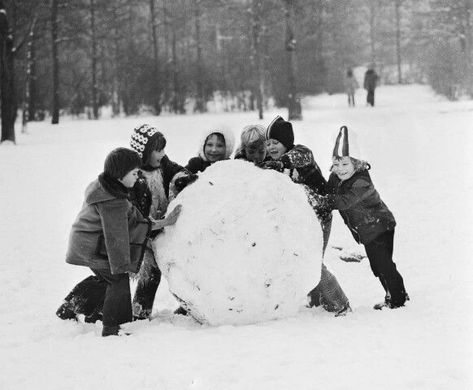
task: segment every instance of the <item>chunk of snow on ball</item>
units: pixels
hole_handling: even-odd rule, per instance
[[[302,187],[292,182],[288,176],[269,170],[263,170],[246,161],[232,160],[215,163],[200,174],[197,181],[183,190],[169,206],[169,211],[177,204],[182,204],[182,211],[176,224],[165,229],[155,242],[159,266],[167,280],[171,291],[196,320],[213,325],[253,323],[292,316],[306,303],[306,295],[320,280],[323,240],[320,224],[308,202]]]

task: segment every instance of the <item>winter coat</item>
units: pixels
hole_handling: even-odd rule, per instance
[[[105,269],[114,274],[138,271],[146,243],[150,227],[149,222],[126,197],[117,197],[106,190],[99,180],[95,180],[86,189],[84,203],[71,229],[66,257],[66,262],[75,265],[85,266],[95,269]]]
[[[353,76],[349,77],[348,75],[345,79],[344,84],[345,90],[347,93],[348,94],[353,95],[358,87],[359,87],[359,85],[355,77]]]
[[[218,130],[212,129],[203,133],[199,145],[198,156],[191,158],[188,163],[185,167],[185,169],[194,174],[197,174],[198,172],[202,172],[212,164],[208,159],[205,154],[204,150],[207,139],[210,135],[214,133],[218,133],[222,134],[225,140],[225,144],[226,148],[225,155],[224,159],[229,159],[233,151],[234,147],[234,136],[232,132],[228,129],[224,127],[218,127]]]
[[[151,168],[146,166],[142,167],[142,172],[135,184],[131,193],[131,199],[134,205],[140,210],[143,215],[148,216],[151,212],[153,218],[157,219],[163,216],[158,214],[165,214],[167,207],[167,202],[170,192],[170,185],[174,177],[181,172],[185,173],[186,171],[182,166],[172,161],[165,154],[160,163],[160,167],[156,169]],[[157,203],[166,203],[161,205]]]
[[[381,199],[373,184],[369,174],[367,170],[362,170],[354,173],[352,177],[342,182],[333,172],[331,175],[327,187],[330,194],[330,198],[334,209],[338,209],[345,223],[349,228],[353,236],[358,243],[367,244],[386,231],[393,230],[396,224],[394,216]]]
[[[364,83],[363,85],[365,90],[370,90],[374,91],[377,85],[378,79],[379,78],[375,70],[371,69],[368,69],[365,73],[364,79]]]
[[[295,183],[305,184],[317,194],[322,195],[326,195],[326,181],[322,174],[320,169],[315,161],[312,151],[304,145],[295,145],[294,147],[282,155],[280,159],[284,167],[284,173],[288,174]]]

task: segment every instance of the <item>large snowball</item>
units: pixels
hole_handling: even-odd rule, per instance
[[[156,241],[159,266],[167,280],[171,291],[196,320],[213,325],[228,324],[247,324],[295,315],[306,302],[306,295],[320,280],[323,241],[321,227],[307,199],[302,187],[293,183],[288,176],[273,171],[260,169],[250,163],[238,160],[215,163],[204,172],[195,183],[186,188],[169,206],[169,211],[177,204],[182,204],[182,212],[176,224],[166,228]]]

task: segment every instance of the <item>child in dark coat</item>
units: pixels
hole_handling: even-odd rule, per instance
[[[405,289],[403,279],[397,269],[392,257],[394,232],[396,223],[393,215],[382,200],[374,187],[368,171],[371,165],[361,159],[357,151],[355,135],[350,131],[350,139],[347,127],[343,125],[337,137],[333,154],[331,174],[328,184],[329,200],[333,209],[337,209],[357,242],[363,244],[373,273],[380,281],[386,292],[384,303],[375,305],[375,310],[383,307],[396,308],[403,306],[408,298]]]
[[[170,160],[165,152],[166,142],[164,135],[155,128],[147,124],[143,124],[134,128],[129,145],[141,156],[140,173],[132,192],[132,201],[142,213],[152,221],[159,221],[166,212],[169,201],[175,194],[175,183],[178,178],[186,178],[189,173],[180,165]],[[155,296],[161,280],[161,272],[156,263],[153,249],[150,242],[144,255],[143,264],[137,277],[137,285],[133,299],[133,314],[135,319],[149,319],[152,313]],[[155,238],[159,231],[155,231],[150,238]]]
[[[270,161],[263,162],[260,166],[278,171],[289,175],[294,182],[303,185],[309,203],[314,210],[321,224],[324,239],[323,248],[324,253],[327,245],[331,229],[332,215],[320,201],[324,199],[322,196],[326,195],[326,181],[322,174],[320,169],[315,161],[312,151],[304,145],[294,145],[294,135],[292,124],[278,115],[270,124],[266,131],[266,146]],[[324,264],[322,264],[321,279],[318,285],[308,294],[309,300],[309,306],[317,306],[322,305],[326,310],[335,312],[339,315],[346,314],[350,309],[349,301],[335,277]]]
[[[66,263],[89,267],[95,275],[93,283],[89,278],[80,283],[92,283],[90,291],[82,289],[81,300],[96,300],[102,303],[103,321],[102,336],[119,335],[120,325],[132,320],[131,297],[128,272],[138,272],[150,230],[175,223],[180,209],[166,220],[154,227],[129,200],[129,191],[137,181],[140,162],[140,158],[136,152],[122,147],[112,151],[105,160],[103,173],[87,187],[83,206],[71,230],[66,258]],[[67,301],[56,311],[59,317],[65,319],[77,319],[73,302]],[[95,288],[99,284],[104,288]]]

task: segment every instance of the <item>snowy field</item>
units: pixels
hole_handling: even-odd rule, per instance
[[[372,166],[371,174],[378,191],[397,219],[394,257],[411,299],[403,309],[376,311],[371,307],[383,298],[382,288],[372,274],[366,259],[358,263],[340,261],[342,252],[363,253],[363,248],[356,245],[337,212],[325,261],[336,276],[350,300],[354,312],[337,318],[321,309],[301,309],[297,317],[243,326],[201,326],[189,318],[171,315],[176,305],[163,282],[155,305],[153,321],[141,321],[125,325],[132,336],[100,338],[101,324],[86,324],[59,320],[54,313],[64,297],[76,283],[89,274],[88,269],[65,264],[64,257],[70,227],[80,207],[85,186],[101,171],[105,155],[114,147],[127,146],[132,129],[137,124],[148,122],[164,132],[168,140],[167,153],[172,159],[184,165],[196,152],[201,131],[215,123],[228,123],[237,137],[244,125],[252,123],[268,124],[275,114],[287,115],[285,110],[265,113],[265,121],[255,120],[256,113],[239,113],[90,120],[63,120],[57,127],[46,123],[30,123],[27,135],[17,133],[17,146],[2,144],[0,148],[0,273],[1,287],[0,310],[0,389],[257,389],[473,389],[473,173],[473,101],[448,102],[433,95],[426,86],[379,87],[376,108],[365,107],[363,90],[358,91],[356,108],[348,109],[344,95],[321,96],[304,100],[304,121],[294,123],[296,141],[311,148],[326,177],[330,166],[333,134],[343,123],[357,131],[360,144]]]

